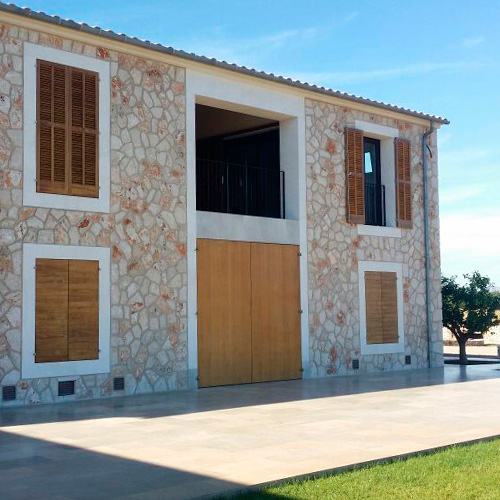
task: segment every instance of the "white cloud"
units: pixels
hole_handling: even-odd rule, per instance
[[[223,36],[220,29],[216,37],[212,35],[209,39],[201,38],[192,38],[175,42],[175,46],[184,48],[183,50],[189,51],[209,57],[213,57],[235,63],[245,65],[255,65],[267,55],[280,50],[286,46],[291,47],[307,41],[313,41],[323,35],[323,29],[319,27],[310,27],[302,29],[290,29],[268,34],[253,38],[231,39]]]
[[[360,12],[354,11],[350,13],[343,18],[343,23],[348,23],[352,21],[358,17]]]
[[[441,216],[441,246],[443,275],[460,275],[477,270],[491,278],[496,285],[500,285],[500,267],[498,263],[500,252],[500,233],[497,229],[500,225],[500,214],[486,214],[481,211],[473,212],[462,212]]]
[[[485,42],[485,37],[481,36],[478,36],[474,37],[464,38],[462,41],[462,46],[466,48],[472,48],[477,46]]]
[[[314,42],[328,37],[332,31],[352,22],[360,15],[357,11],[352,11],[345,16],[332,22],[310,27],[285,29],[280,31],[251,38],[236,38],[224,35],[224,30],[227,26],[219,26],[211,32],[211,36],[198,38],[190,36],[189,38],[174,41],[171,45],[199,54],[239,64],[256,66],[269,55],[284,49],[291,50],[307,42]]]
[[[335,71],[317,72],[299,73],[294,76],[303,82],[320,82],[323,84],[333,84],[337,85],[355,83],[363,83],[378,80],[385,80],[407,76],[457,70],[472,69],[484,66],[485,64],[466,61],[461,61],[457,62],[425,63],[419,63],[391,68],[367,70],[365,71]]]
[[[454,203],[458,202],[462,205],[464,201],[469,200],[473,198],[477,198],[477,199],[487,191],[487,186],[483,184],[475,184],[477,185],[453,186],[449,187],[445,186],[441,189],[441,192],[439,198],[441,204]]]

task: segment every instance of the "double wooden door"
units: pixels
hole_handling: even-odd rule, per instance
[[[199,383],[200,387],[301,378],[299,272],[298,246],[293,245],[265,244],[219,240],[199,239],[197,243],[198,333],[198,359]]]

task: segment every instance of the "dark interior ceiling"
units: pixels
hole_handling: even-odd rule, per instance
[[[196,104],[196,140],[201,139],[244,131],[278,124],[276,121],[269,119],[231,111],[204,105]]]

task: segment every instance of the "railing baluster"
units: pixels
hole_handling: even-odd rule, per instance
[[[285,172],[276,169],[234,164],[197,158],[197,206],[199,210],[212,211],[228,213],[243,213],[247,215],[253,215],[277,218],[285,218]],[[244,189],[241,182],[245,183]]]

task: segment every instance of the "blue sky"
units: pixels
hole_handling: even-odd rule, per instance
[[[445,0],[391,1],[247,0],[197,0],[189,1],[149,0],[145,2],[117,0],[75,2],[63,1],[25,1],[28,7],[201,54],[222,59],[368,97],[447,117],[452,122],[439,132],[439,145],[442,247],[442,267],[444,275],[461,274],[477,270],[489,276],[500,287],[500,156],[495,149],[500,146],[500,1],[477,0],[472,9],[470,2]]]

